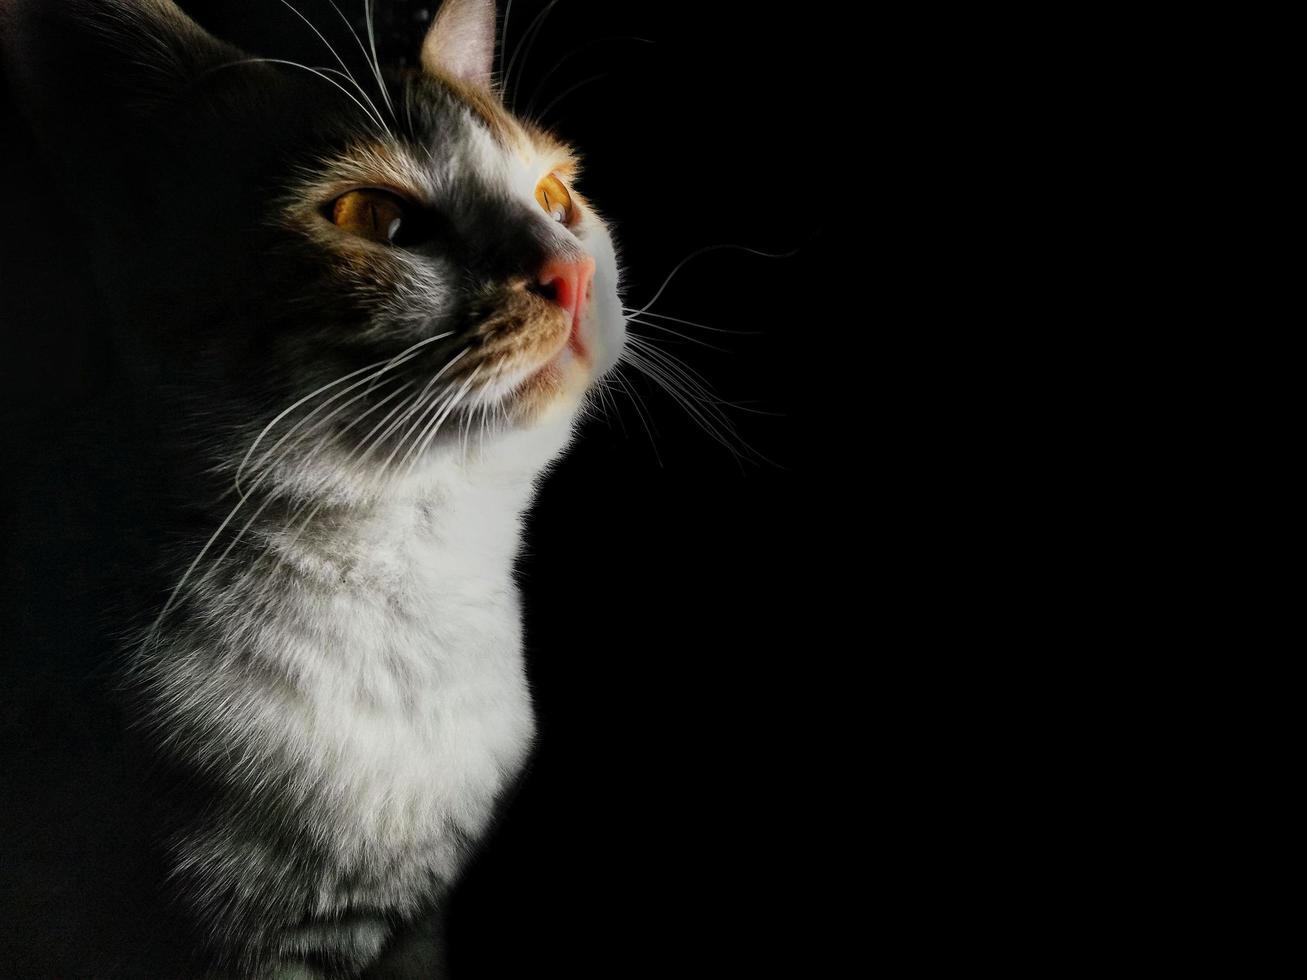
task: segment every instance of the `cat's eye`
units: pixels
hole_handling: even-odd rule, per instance
[[[569,226],[573,218],[573,205],[570,193],[562,180],[553,174],[549,174],[538,183],[535,193],[535,198],[544,211],[554,220]]]
[[[401,235],[408,217],[408,209],[404,201],[396,195],[379,189],[363,188],[350,191],[337,198],[330,208],[330,220],[343,230],[372,241],[384,244],[394,243]]]

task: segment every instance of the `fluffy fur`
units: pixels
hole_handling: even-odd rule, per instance
[[[6,0],[6,67],[40,136],[86,216],[91,251],[122,360],[123,397],[147,423],[159,482],[146,502],[158,539],[133,607],[141,626],[123,646],[118,690],[160,779],[160,834],[169,887],[195,931],[203,969],[256,977],[357,975],[403,941],[405,931],[427,920],[529,753],[533,732],[513,564],[535,482],[566,446],[590,385],[617,362],[624,338],[616,255],[606,225],[578,193],[574,224],[555,223],[533,197],[542,176],[577,172],[572,150],[505,112],[489,82],[494,12],[490,0],[448,0],[423,51],[423,71],[383,75],[380,84],[249,58],[208,37],[166,0],[76,0],[60,7]],[[403,248],[347,235],[326,217],[331,200],[356,187],[385,188],[411,203],[419,238]],[[594,259],[593,295],[578,331],[535,276],[544,261]],[[61,69],[65,39],[103,70],[101,89],[87,93]],[[95,146],[90,163],[74,156],[75,140]]]

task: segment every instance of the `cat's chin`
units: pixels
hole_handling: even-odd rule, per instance
[[[519,425],[530,426],[562,412],[574,412],[579,406],[592,378],[592,362],[584,347],[570,340],[521,382],[510,397],[512,404],[511,412]]]

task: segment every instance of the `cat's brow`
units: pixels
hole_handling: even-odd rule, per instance
[[[573,179],[580,172],[580,161],[564,149],[561,154],[556,158],[556,162],[550,167],[551,171],[562,177]]]
[[[580,169],[580,160],[571,147],[561,141],[550,132],[530,122],[524,122],[519,124],[528,146],[533,149],[538,157],[554,161],[551,169],[563,176],[574,176]]]
[[[336,160],[329,176],[338,181],[352,182],[380,180],[414,192],[424,187],[425,183],[423,170],[410,155],[380,140],[375,143],[354,146]]]

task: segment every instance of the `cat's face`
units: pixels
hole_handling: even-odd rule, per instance
[[[574,417],[592,385],[619,360],[625,332],[618,292],[618,263],[608,227],[575,186],[580,164],[574,151],[552,135],[508,113],[489,82],[495,18],[492,0],[446,0],[424,46],[422,69],[389,76],[384,93],[358,86],[306,131],[313,136],[292,154],[299,161],[282,184],[267,224],[282,240],[271,250],[298,256],[300,269],[278,273],[291,292],[274,300],[297,323],[282,359],[292,383],[288,395],[302,396],[321,386],[329,369],[350,380],[322,394],[332,400],[309,425],[314,441],[291,440],[279,458],[296,466],[304,456],[367,473],[411,472],[426,457],[498,437],[501,433],[539,428],[555,434]],[[296,100],[321,80],[295,77]],[[350,372],[339,371],[341,350],[354,351]]]
[[[281,227],[319,255],[321,276],[309,283],[304,305],[321,310],[333,333],[346,328],[378,356],[414,357],[385,373],[427,384],[434,371],[445,371],[427,394],[450,392],[452,415],[488,414],[527,427],[550,415],[574,412],[591,384],[618,361],[624,334],[614,245],[605,223],[574,185],[580,169],[575,153],[551,135],[516,120],[489,92],[434,73],[409,73],[389,93],[402,122],[392,132],[354,138],[295,183],[281,202]],[[412,346],[442,334],[450,335],[416,350]],[[344,324],[331,311],[349,311]]]
[[[79,206],[125,363],[151,406],[172,417],[221,469],[237,466],[274,476],[269,485],[332,481],[336,472],[370,479],[413,473],[424,459],[489,444],[505,434],[539,431],[556,451],[591,386],[619,359],[625,336],[614,245],[607,226],[575,186],[580,166],[572,148],[506,110],[492,82],[496,16],[494,0],[445,0],[422,48],[421,68],[398,71],[357,63],[343,71],[250,56],[206,35],[169,0],[88,0],[64,7],[27,0],[14,32],[38,125],[46,125]],[[62,69],[74,57],[85,62],[76,78]]]

